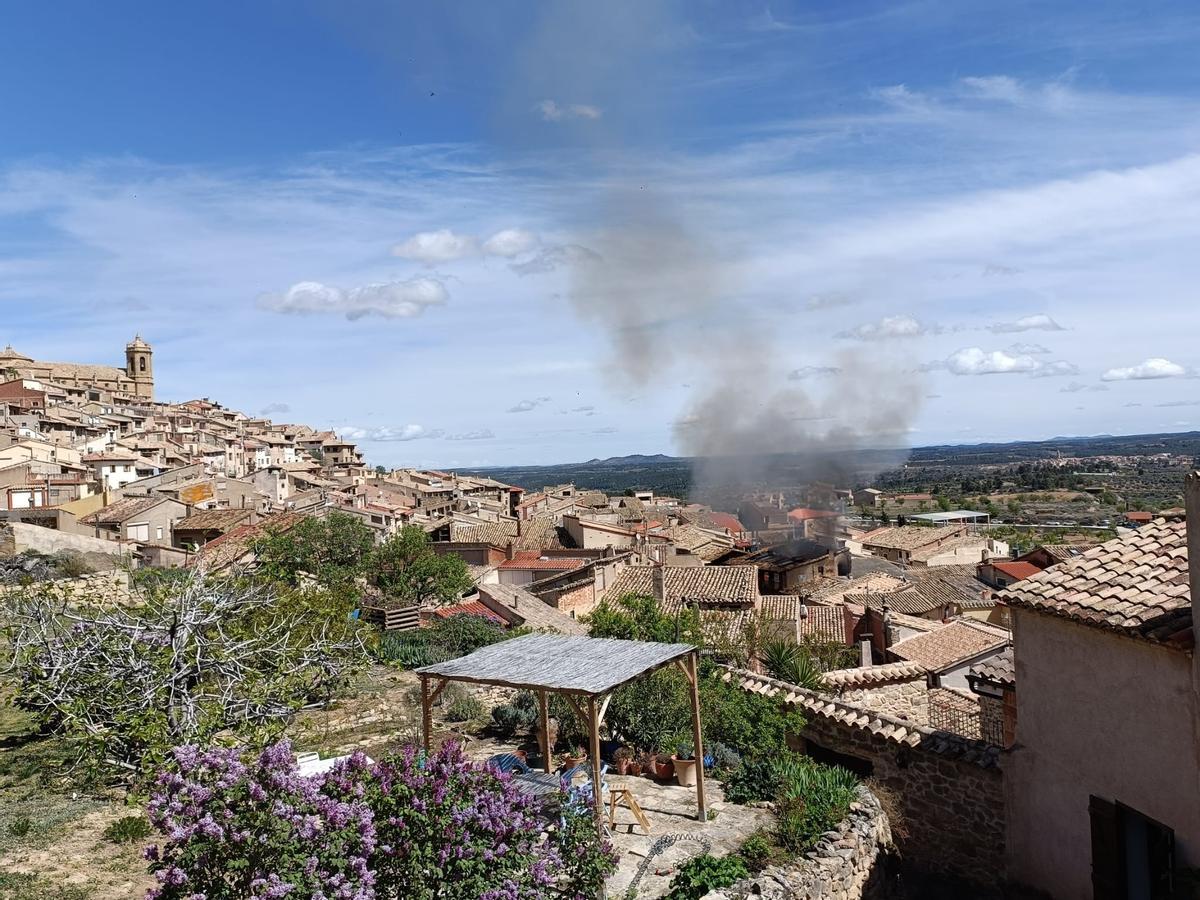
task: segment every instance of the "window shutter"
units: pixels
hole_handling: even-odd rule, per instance
[[[1091,829],[1093,900],[1122,900],[1124,894],[1123,887],[1121,850],[1117,808],[1114,803],[1092,796],[1089,800],[1089,810]]]

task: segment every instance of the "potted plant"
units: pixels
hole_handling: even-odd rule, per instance
[[[587,760],[588,755],[585,749],[577,745],[573,750],[566,752],[562,755],[562,760],[564,768],[568,770],[573,769]]]
[[[693,746],[687,742],[682,742],[677,746],[675,755],[671,757],[677,782],[680,786],[689,787],[695,786],[697,778],[697,760],[695,759]]]
[[[614,751],[612,758],[616,773],[620,775],[625,775],[629,774],[630,764],[633,760],[634,755],[632,750],[627,747],[621,747]]]
[[[654,758],[654,778],[661,780],[667,780],[674,776],[674,763],[671,755],[664,753],[659,753]]]
[[[627,775],[635,777],[643,775],[643,764],[640,758],[634,757],[629,760],[627,767]]]

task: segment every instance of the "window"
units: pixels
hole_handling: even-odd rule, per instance
[[[129,540],[146,542],[149,538],[149,523],[137,523],[127,526],[126,535]]]
[[[145,357],[139,357],[138,364],[139,362],[139,369],[142,373],[146,371],[146,361]]]
[[[161,526],[156,526],[156,540],[162,541],[164,535],[164,528]]]
[[[1122,804],[1093,796],[1088,800],[1091,826],[1093,892],[1095,900],[1167,900],[1173,895],[1174,841],[1173,830]]]

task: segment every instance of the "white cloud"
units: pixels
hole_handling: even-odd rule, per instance
[[[408,424],[398,427],[385,426],[374,428],[365,428],[350,426],[340,429],[341,436],[345,439],[354,441],[375,442],[403,442],[424,439],[434,439],[442,437],[444,433],[441,429],[429,429],[417,424]]]
[[[842,338],[850,338],[864,341],[916,337],[931,333],[936,333],[937,329],[924,326],[918,320],[906,315],[887,316],[877,322],[865,323],[847,331],[840,332],[836,336]]]
[[[1186,369],[1182,366],[1161,357],[1147,359],[1140,364],[1134,366],[1114,368],[1108,370],[1101,376],[1104,381],[1145,380],[1181,377],[1187,374]]]
[[[488,255],[511,258],[530,251],[536,248],[538,244],[538,236],[529,231],[518,228],[508,228],[495,233],[482,243],[482,252]]]
[[[601,118],[602,112],[598,107],[586,104],[560,104],[552,99],[544,99],[534,107],[540,113],[544,121],[556,122],[571,119],[578,119],[595,120]]]
[[[446,434],[445,439],[449,441],[466,441],[487,440],[495,437],[494,433],[489,429],[483,429],[467,432],[451,434]]]
[[[565,265],[573,265],[588,262],[598,262],[601,258],[596,252],[575,243],[543,248],[530,259],[523,262],[509,264],[512,271],[522,276],[549,273]]]
[[[437,231],[421,232],[394,246],[391,251],[394,256],[419,262],[429,265],[453,261],[476,254],[478,250],[477,242],[474,237],[458,234],[448,229],[442,229]]]
[[[1095,392],[1101,392],[1110,390],[1105,384],[1089,384],[1073,381],[1059,389],[1062,393]]]
[[[449,295],[441,281],[433,278],[420,277],[402,281],[378,282],[347,290],[317,282],[302,282],[292,285],[284,294],[264,294],[259,299],[259,307],[276,312],[294,314],[344,314],[350,321],[372,315],[390,319],[415,317],[423,313],[427,307],[441,305],[447,301]]]
[[[1010,345],[1007,349],[1007,352],[1018,355],[1035,355],[1048,354],[1052,352],[1050,349],[1036,343],[1018,342]]]
[[[839,367],[831,366],[803,366],[791,371],[788,375],[789,380],[797,381],[815,377],[838,374],[842,371]]]
[[[1047,314],[1035,314],[1022,317],[1013,322],[1005,322],[997,323],[987,326],[989,330],[996,333],[1007,333],[1022,332],[1034,330],[1055,331],[1066,330]]]
[[[1200,406],[1200,400],[1174,400],[1155,404],[1156,407],[1165,408]]]
[[[1072,375],[1076,375],[1080,372],[1078,366],[1065,360],[1056,360],[1037,364],[1038,368],[1033,373],[1035,377],[1055,377]]]
[[[265,416],[278,413],[285,414],[290,412],[290,406],[285,403],[276,402],[268,404],[260,410],[260,415]]]
[[[987,351],[977,347],[959,349],[945,360],[944,367],[955,375],[975,375],[1028,373],[1036,371],[1039,365],[1037,361],[1028,355],[1011,355],[1001,350]]]
[[[531,411],[540,406],[550,402],[551,398],[544,396],[522,400],[506,410],[508,413],[521,413]]]

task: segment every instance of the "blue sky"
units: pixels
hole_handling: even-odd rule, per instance
[[[333,426],[361,440],[372,463],[452,466],[567,461],[632,452],[719,452],[848,444],[897,445],[1199,428],[1196,284],[1200,284],[1200,74],[1194,66],[1200,11],[1180,3],[642,3],[12,3],[0,16],[0,339],[35,357],[115,363],[135,330],[153,343],[161,398],[204,396],[279,419]]]

